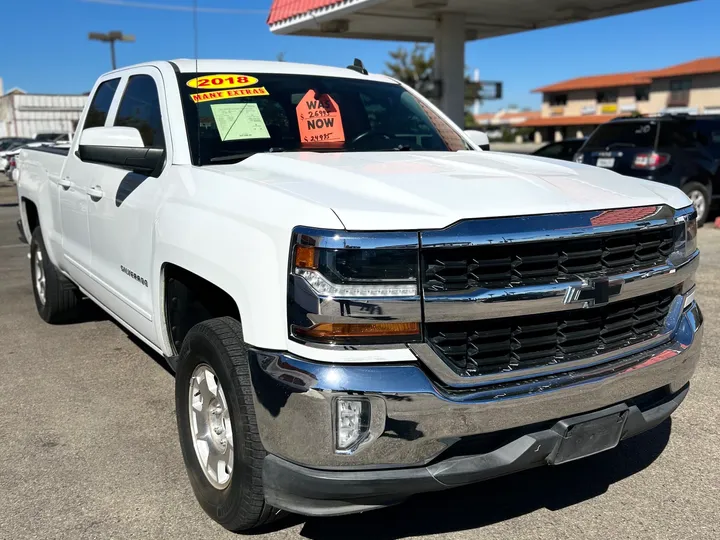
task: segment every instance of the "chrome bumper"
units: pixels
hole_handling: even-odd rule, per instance
[[[448,390],[437,385],[419,364],[355,365],[321,364],[295,357],[285,353],[251,350],[250,355],[255,407],[262,441],[268,452],[296,464],[328,469],[367,469],[427,464],[463,437],[494,432],[567,417],[613,405],[664,387],[672,394],[678,391],[690,380],[699,358],[702,333],[702,315],[694,300],[681,314],[674,333],[663,345],[569,372],[464,390]],[[335,397],[363,394],[371,403],[370,435],[353,454],[337,454],[333,446],[333,406]]]

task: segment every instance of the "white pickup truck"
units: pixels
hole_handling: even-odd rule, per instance
[[[118,69],[98,78],[69,149],[25,149],[19,158],[21,229],[29,240],[34,297],[40,316],[49,323],[70,322],[89,298],[165,359],[176,373],[176,410],[181,449],[195,494],[206,512],[230,531],[257,527],[285,511],[315,516],[352,513],[399,503],[415,493],[446,489],[544,464],[557,465],[600,452],[665,420],[685,398],[700,352],[703,319],[693,294],[698,263],[696,212],[681,190],[577,163],[482,151],[478,133],[464,133],[430,102],[393,79],[363,70],[253,61],[177,60]]]

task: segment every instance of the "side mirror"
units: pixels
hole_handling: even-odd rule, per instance
[[[84,162],[108,165],[127,170],[147,176],[159,176],[165,160],[165,149],[159,148],[145,147],[139,130],[135,128],[115,126],[116,127],[103,127],[89,128],[82,131],[79,142],[77,156]]]
[[[471,141],[483,150],[490,150],[490,146],[489,139],[486,133],[478,130],[465,130],[464,133]]]

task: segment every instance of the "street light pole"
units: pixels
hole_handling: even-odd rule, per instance
[[[107,33],[90,32],[88,35],[89,40],[94,40],[110,43],[112,69],[116,70],[115,41],[130,42],[135,42],[135,35],[126,35],[119,31],[111,31]]]
[[[111,60],[112,65],[112,69],[115,70],[116,68],[115,44],[115,40],[110,40]]]

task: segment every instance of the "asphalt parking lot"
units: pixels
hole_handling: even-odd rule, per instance
[[[85,322],[67,326],[46,326],[36,313],[31,288],[26,246],[19,243],[15,222],[19,214],[8,185],[0,184],[0,425],[0,539],[171,538],[236,538],[208,518],[197,505],[187,480],[178,443],[175,424],[173,378],[159,358],[150,354],[115,324],[99,313]],[[382,539],[427,537],[453,539],[716,539],[720,536],[720,328],[715,322],[720,314],[720,231],[708,225],[700,231],[699,240],[703,255],[696,294],[705,314],[705,346],[689,397],[671,420],[605,454],[552,469],[545,468],[447,492],[415,497],[399,507],[354,516],[324,519],[292,518],[254,537],[329,539],[348,537]]]

